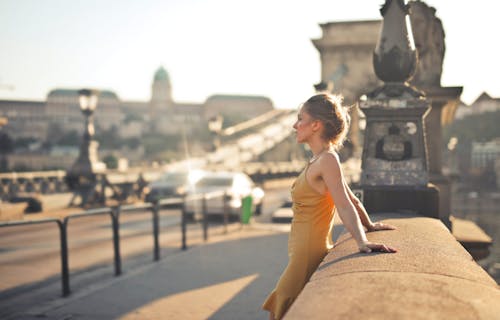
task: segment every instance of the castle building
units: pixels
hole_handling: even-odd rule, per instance
[[[188,134],[202,125],[206,126],[209,118],[216,114],[231,117],[238,117],[238,120],[244,121],[275,108],[269,98],[261,96],[231,95],[214,95],[210,97],[203,103],[190,103],[173,101],[172,92],[172,84],[169,74],[163,67],[159,67],[154,74],[151,86],[151,97],[149,101],[131,101],[121,100],[115,92],[108,90],[100,90],[98,100],[98,105],[94,114],[95,131],[115,128],[122,137],[139,137],[146,132],[155,132],[168,135],[180,133],[182,129]],[[34,138],[38,140],[45,140],[51,127],[57,126],[61,132],[76,131],[80,134],[83,130],[83,117],[80,111],[78,89],[64,89],[58,88],[49,92],[46,101],[0,100],[0,116],[6,117],[8,122],[2,129],[15,139],[22,138]]]
[[[44,102],[40,101],[29,101],[7,100],[0,100],[0,116],[7,118],[7,123],[3,126],[2,130],[4,130],[14,139],[46,136],[47,127],[46,118],[46,106]]]

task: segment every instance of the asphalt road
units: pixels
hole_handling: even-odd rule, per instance
[[[0,228],[0,318],[34,305],[49,302],[61,296],[61,266],[59,232],[57,224],[45,224]],[[110,218],[106,215],[70,220],[68,228],[68,245],[69,253],[70,285],[73,292],[93,285],[114,275],[112,234]],[[153,262],[153,243],[151,213],[145,212],[123,213],[120,217],[120,245],[123,273],[129,272],[135,268]],[[181,252],[180,210],[161,210],[160,217],[160,245],[162,257]],[[263,206],[263,215],[254,218],[258,223],[271,223],[271,214],[285,200],[289,193],[289,188],[284,186],[267,190]],[[203,242],[201,223],[188,224],[188,246]],[[220,222],[211,220],[209,234],[219,234],[225,231]],[[64,199],[53,198],[50,205],[55,208],[58,203],[65,203]],[[231,224],[229,228],[236,228],[239,224]],[[283,224],[279,226],[287,229],[289,225]]]

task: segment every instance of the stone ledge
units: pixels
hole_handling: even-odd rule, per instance
[[[472,221],[451,217],[452,227],[452,231],[453,235],[472,256],[476,261],[483,259],[489,256],[490,252],[489,248],[492,244],[492,239],[477,225]]]
[[[448,318],[465,319],[494,319],[500,312],[500,291],[496,283],[473,259],[439,220],[405,214],[382,214],[373,216],[373,220],[382,220],[397,226],[398,230],[369,233],[368,238],[373,241],[382,241],[397,248],[399,253],[391,254],[362,254],[358,252],[356,244],[348,234],[343,234],[338,240],[336,246],[326,257],[286,315],[285,319],[440,319]]]
[[[22,220],[24,216],[24,211],[26,207],[26,203],[18,203],[0,202],[0,222],[10,221],[17,220]]]

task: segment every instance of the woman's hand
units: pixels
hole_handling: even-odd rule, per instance
[[[396,249],[386,245],[378,243],[366,242],[365,242],[358,246],[360,251],[361,252],[365,253],[376,252],[394,253],[398,251]]]
[[[369,232],[385,230],[395,230],[396,228],[396,227],[391,225],[380,222],[375,222],[377,223],[372,223],[367,227],[367,231]]]

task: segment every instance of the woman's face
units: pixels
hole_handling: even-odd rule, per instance
[[[313,129],[313,125],[317,120],[313,119],[302,106],[297,116],[297,120],[293,126],[296,132],[296,141],[299,143],[306,143],[315,131]]]

